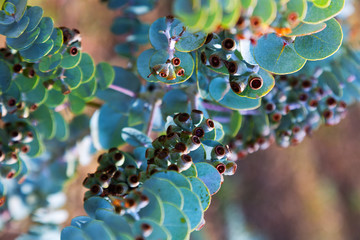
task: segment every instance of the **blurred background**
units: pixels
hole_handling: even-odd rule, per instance
[[[267,150],[253,154],[238,162],[238,170],[234,176],[227,177],[219,193],[213,198],[211,206],[205,214],[206,224],[202,231],[193,235],[191,239],[204,239],[215,240],[219,239],[242,240],[258,239],[281,240],[353,240],[360,239],[360,129],[358,125],[360,117],[360,105],[350,107],[347,118],[336,127],[323,127],[312,136],[297,146],[286,149],[282,149],[274,145]],[[127,60],[118,56],[113,50],[115,44],[123,40],[110,33],[110,27],[114,17],[122,13],[107,10],[106,5],[97,0],[29,0],[30,4],[38,5],[44,8],[46,16],[52,16],[57,26],[65,26],[79,29],[81,33],[83,50],[93,56],[96,62],[107,61],[114,65],[127,67]],[[97,168],[94,160],[89,166],[80,166],[77,175],[66,186],[68,201],[66,208],[70,212],[69,219],[85,214],[82,201],[85,190],[81,184],[87,173]],[[27,220],[11,224],[6,230],[0,233],[0,240],[12,240],[21,233],[26,232],[31,222]],[[171,8],[171,1],[161,0],[156,9],[140,18],[150,23],[158,17],[167,15]],[[350,39],[359,48],[360,16],[360,3],[356,2],[356,12],[350,21],[352,29]],[[4,38],[0,38],[1,43],[5,44]]]

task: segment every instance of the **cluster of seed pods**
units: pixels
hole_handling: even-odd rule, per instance
[[[241,128],[236,138],[231,141],[230,145],[233,151],[237,153],[239,159],[251,153],[268,148],[271,143],[275,142],[282,147],[287,147],[299,144],[306,136],[311,134],[315,130],[322,124],[329,125],[336,125],[346,116],[346,103],[333,93],[331,89],[320,81],[315,77],[306,77],[304,74],[299,76],[281,76],[277,77],[277,85],[270,93],[263,98],[261,108],[250,114],[244,116]]]
[[[247,87],[253,90],[259,90],[263,85],[263,79],[258,73],[259,69],[258,65],[250,65],[243,59],[238,49],[238,44],[234,39],[233,35],[226,36],[225,32],[220,33],[222,34],[209,33],[204,45],[198,52],[200,56],[200,62],[208,68],[201,68],[198,70],[202,72],[207,76],[216,76],[213,74],[228,75],[229,77],[230,87],[236,94],[241,95]]]
[[[166,170],[174,170],[178,172],[186,171],[188,169],[192,166],[193,162],[208,162],[214,165],[221,174],[232,175],[236,169],[236,163],[227,160],[231,150],[228,147],[216,142],[216,144],[212,147],[210,159],[203,159],[193,158],[195,152],[208,140],[212,139],[215,130],[215,124],[213,120],[204,118],[204,115],[202,111],[193,109],[191,114],[185,113],[178,113],[173,118],[173,122],[168,127],[165,135],[161,135],[152,142],[152,147],[147,149],[146,154],[146,158],[148,159],[147,172],[150,175],[158,171]]]
[[[34,140],[34,134],[28,123],[21,121],[16,122],[6,123],[3,125],[3,129],[0,129],[0,172],[2,177],[11,178],[15,177],[15,175],[19,173],[21,169],[19,169],[21,163],[18,154],[21,153],[28,153],[30,149],[29,144]]]
[[[4,92],[0,97],[0,118],[4,117],[8,114],[15,114],[20,118],[28,118],[30,113],[36,110],[39,104],[32,102],[32,98],[27,98],[25,94],[20,94],[20,91],[25,92],[29,92],[31,89],[31,85],[35,86],[41,83],[46,90],[50,90],[55,86],[64,94],[70,93],[70,87],[63,79],[63,69],[59,67],[50,71],[42,71],[39,69],[41,63],[31,63],[23,61],[21,56],[18,52],[8,48],[0,48],[0,58],[11,64],[12,80],[18,84],[16,85],[10,86],[10,89]],[[62,55],[67,55],[74,58],[79,52],[81,46],[80,41],[79,31],[75,29],[71,30],[62,26],[63,36],[63,45],[60,50]],[[23,86],[18,86],[20,84]]]
[[[95,173],[88,174],[88,175],[83,182],[83,186],[89,189],[85,194],[84,201],[93,196],[100,196],[108,199],[114,207],[116,212],[122,215],[126,213],[136,212],[147,205],[149,201],[147,197],[137,190],[140,183],[140,179],[141,175],[136,166],[127,163],[125,154],[116,148],[112,148],[106,153],[101,154],[98,158],[99,165]]]

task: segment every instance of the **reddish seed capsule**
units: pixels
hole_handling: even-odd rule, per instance
[[[70,51],[70,55],[72,56],[76,56],[78,54],[78,50],[77,47],[71,47],[69,53]]]
[[[172,64],[175,66],[179,66],[181,62],[181,60],[177,57],[176,57],[172,59]]]
[[[167,170],[171,170],[179,172],[179,168],[176,164],[172,164],[168,166]]]
[[[234,82],[230,82],[230,86],[233,91],[238,94],[240,94],[242,91],[241,87],[238,83]]]
[[[185,72],[186,71],[182,68],[181,67],[178,71],[177,69],[176,75],[180,77],[183,76],[184,76]]]
[[[16,104],[16,99],[14,98],[10,98],[7,103],[9,107],[14,107]]]
[[[220,162],[217,166],[216,164],[216,168],[220,174],[223,174],[225,172],[226,168],[225,164],[221,163]]]
[[[255,16],[254,16],[250,18],[250,23],[253,28],[257,28],[260,27],[261,23],[261,19],[259,17]]]

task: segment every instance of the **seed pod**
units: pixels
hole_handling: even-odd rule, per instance
[[[161,135],[152,142],[152,146],[156,149],[159,149],[163,147],[166,140],[166,136],[165,135]]]
[[[115,185],[114,186],[113,190],[116,195],[123,195],[127,193],[128,191],[128,185],[124,183],[120,183]]]
[[[195,126],[200,124],[202,121],[204,116],[203,112],[199,110],[193,109],[191,112],[191,117],[192,121]]]
[[[22,73],[23,69],[22,65],[20,64],[15,64],[14,63],[13,68],[14,73]]]
[[[226,149],[221,145],[218,145],[216,146],[212,149],[211,156],[212,159],[220,159],[224,157],[226,153]]]
[[[213,164],[220,174],[222,174],[226,171],[226,167],[225,164],[219,161],[214,162]]]
[[[209,58],[209,62],[211,67],[215,68],[219,68],[222,67],[222,62],[220,58],[217,54],[212,54]]]
[[[149,204],[150,200],[149,199],[146,195],[142,194],[141,193],[140,199],[138,204],[138,208],[140,208],[140,209],[145,207]]]
[[[165,147],[174,147],[176,143],[177,144],[180,140],[180,138],[177,134],[177,133],[172,132],[168,134],[167,134],[165,143],[164,144]]]
[[[201,127],[196,127],[193,131],[192,133],[194,133],[192,134],[200,138],[204,137],[205,133],[204,129]]]
[[[24,76],[28,77],[29,78],[33,78],[35,75],[36,74],[33,68],[29,67],[28,67],[26,68],[25,68],[23,72]]]
[[[112,175],[111,183],[120,183],[124,181],[125,181],[126,176],[125,175],[125,174],[122,169],[118,169],[118,170],[114,172],[113,177]]]
[[[117,151],[110,155],[112,155],[112,163],[117,167],[121,166],[123,165],[125,161],[125,157],[123,153],[121,151]]]
[[[237,169],[237,164],[234,162],[229,161],[225,161],[226,171],[225,170],[224,175],[234,175]]]
[[[174,116],[174,122],[180,127],[185,130],[190,130],[192,123],[192,121],[189,114],[185,113],[181,113]]]
[[[188,131],[181,131],[180,136],[180,141],[185,142],[186,142],[191,138],[192,134],[192,132]]]
[[[54,80],[50,80],[52,79],[45,81],[43,83],[44,87],[48,90],[51,90],[53,87],[55,83]]]
[[[78,48],[74,46],[69,49],[69,54],[72,56],[76,56],[78,53]]]
[[[263,80],[260,75],[256,74],[251,74],[249,77],[248,83],[251,89],[255,90],[259,90],[263,85]]]
[[[177,57],[174,57],[171,61],[173,65],[174,67],[175,65],[175,67],[180,65],[181,64],[181,60]]]
[[[206,65],[209,64],[208,61],[205,51],[201,52],[200,57],[200,61],[201,59],[202,64]]]
[[[152,71],[156,73],[158,75],[163,78],[167,78],[169,74],[169,64],[158,64],[153,67],[152,66]]]
[[[223,49],[227,51],[234,51],[236,48],[236,43],[234,39],[230,38],[226,38],[222,41],[222,45],[221,43]]]
[[[102,186],[100,187],[107,188],[109,186],[111,179],[109,175],[105,173],[101,173],[97,178],[98,179],[98,183]],[[95,176],[97,175],[96,173]]]
[[[206,133],[211,131],[215,128],[215,124],[212,119],[206,119],[206,120],[202,122],[199,126],[202,127],[205,132]]]
[[[156,165],[162,168],[167,168],[169,164],[168,158],[169,160],[169,153],[166,153],[162,152],[157,156],[155,157],[154,161]]]
[[[201,144],[201,141],[199,137],[197,136],[192,136],[187,142],[188,151],[190,152],[195,150],[199,148]]]
[[[137,204],[135,200],[131,198],[125,198],[124,205],[125,208],[130,209],[135,209],[137,206]]]
[[[22,137],[22,133],[18,131],[15,130],[15,131],[10,132],[10,136],[12,141],[17,142],[15,141],[20,141]]]
[[[175,164],[170,164],[167,168],[167,170],[171,170],[174,171],[179,172],[179,167]]]
[[[177,144],[175,145],[173,150],[176,152],[181,153],[186,153],[188,150],[186,144],[182,143],[183,142],[177,142],[179,143],[175,143]]]
[[[185,154],[181,156],[180,161],[179,160],[177,164],[179,168],[179,170],[180,172],[185,171],[191,167],[192,163],[192,159],[190,155]]]
[[[239,94],[245,90],[247,81],[247,74],[243,75],[238,76],[232,75],[230,75],[230,80],[229,78],[230,84],[230,86],[234,93]]]
[[[139,181],[139,176],[136,174],[132,175],[130,175],[127,179],[127,183],[128,183],[130,187],[134,188],[138,186],[140,182]]]
[[[91,185],[90,192],[94,195],[98,195],[98,196],[102,194],[103,193],[103,189],[100,185],[96,184],[95,183],[92,187]]]
[[[185,75],[185,71],[182,67],[178,66],[179,67],[175,67],[175,70],[176,76],[181,77]]]
[[[252,28],[257,29],[262,26],[261,25],[262,22],[260,18],[256,16],[252,16],[250,19],[250,24]]]
[[[150,236],[152,234],[153,230],[152,226],[146,223],[142,223],[140,227],[142,232],[143,236],[146,238]]]

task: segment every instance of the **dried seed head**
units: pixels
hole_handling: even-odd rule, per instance
[[[333,116],[333,112],[329,110],[325,110],[323,113],[323,115],[325,119],[329,119]]]
[[[206,122],[207,127],[210,129],[214,129],[215,127],[215,125],[212,119],[207,119]]]

